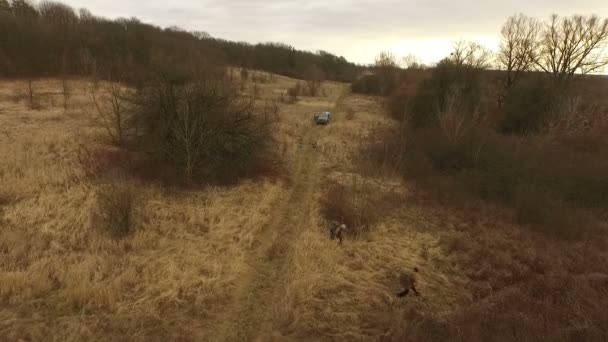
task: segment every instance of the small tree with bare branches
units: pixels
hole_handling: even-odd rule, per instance
[[[91,93],[95,108],[95,112],[90,115],[93,120],[104,128],[113,144],[124,147],[130,139],[136,134],[137,128],[134,112],[132,108],[132,98],[133,92],[127,87],[119,82],[115,82],[109,81],[98,89],[92,86]]]
[[[374,71],[376,75],[379,88],[380,95],[387,95],[395,89],[398,83],[399,75],[400,68],[396,58],[392,53],[387,51],[383,51],[375,58]]]
[[[410,53],[403,57],[401,62],[402,66],[406,69],[421,69],[424,67],[422,62],[420,58],[417,56],[411,53]]]
[[[482,45],[471,41],[460,40],[454,43],[453,47],[453,51],[450,56],[453,63],[457,66],[467,66],[476,69],[484,69],[490,66],[492,59],[492,52]]]
[[[27,100],[27,104],[28,108],[36,110],[40,110],[42,107],[41,103],[35,88],[34,85],[34,81],[32,78],[28,78],[26,82],[27,82],[26,93]]]

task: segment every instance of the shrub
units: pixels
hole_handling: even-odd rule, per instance
[[[98,181],[104,177],[123,176],[129,172],[133,163],[130,154],[123,150],[114,148],[88,147],[82,144],[78,150],[77,157],[78,167],[84,177],[91,181]]]
[[[458,102],[458,97],[448,92],[443,101],[443,106],[436,108],[433,121],[420,126],[411,125],[409,121],[397,128],[383,132],[372,138],[362,151],[363,159],[371,165],[368,169],[376,170],[391,169],[416,182],[438,199],[448,199],[450,203],[457,205],[471,195],[482,199],[500,203],[513,210],[517,222],[530,225],[554,236],[571,238],[582,237],[593,224],[581,224],[588,213],[605,213],[608,207],[608,164],[602,150],[572,145],[572,141],[591,142],[603,140],[596,131],[573,133],[548,140],[542,137],[528,136],[524,138],[501,135],[485,124],[484,117],[477,112],[468,111],[470,102]],[[585,134],[585,139],[577,138]]]
[[[409,90],[406,86],[402,85],[391,93],[387,101],[387,109],[391,116],[396,119],[400,121],[405,121],[408,115],[412,95]]]
[[[367,94],[380,95],[381,91],[380,79],[375,75],[364,75],[355,80],[351,85],[351,89],[354,93]]]
[[[364,75],[360,77],[351,84],[351,90],[356,93],[371,95],[387,96],[393,92],[403,80],[402,79],[404,75],[398,68],[390,68],[387,70],[376,69],[373,74]]]
[[[499,128],[502,133],[509,134],[516,134],[539,133],[542,129],[552,111],[556,109],[556,102],[558,98],[558,90],[546,80],[539,78],[534,79],[519,83],[510,89],[505,99],[503,111],[503,116]]]
[[[88,116],[97,124],[104,128],[111,142],[115,145],[120,147],[124,147],[130,143],[137,136],[137,125],[133,103],[133,91],[122,83],[109,81],[98,88],[92,87],[91,94],[95,107],[95,111]]]
[[[145,87],[139,90],[136,96],[138,122],[142,123],[142,134],[139,146],[152,157],[151,161],[158,166],[170,169],[180,174],[186,183],[195,182],[229,181],[246,174],[272,143],[271,128],[276,119],[277,106],[273,103],[240,96],[234,85],[225,78],[221,72],[210,71],[195,76],[187,82],[177,82],[167,78],[159,77]]]
[[[457,109],[461,115],[469,115],[477,112],[481,97],[481,70],[467,65],[459,65],[447,59],[438,64],[434,70],[430,79],[421,83],[415,95],[411,100],[405,117],[413,128],[427,127],[436,123],[438,118],[438,114],[451,110]],[[404,118],[402,106],[396,104],[392,115],[400,119]]]
[[[402,174],[433,191],[462,199],[462,195],[473,195],[482,199],[500,203],[514,210],[517,222],[542,227],[544,232],[561,237],[581,236],[586,229],[581,218],[582,211],[604,212],[608,206],[608,183],[605,176],[608,172],[608,164],[565,149],[558,143],[549,144],[529,138],[524,144],[514,139],[509,139],[485,129],[475,130],[457,143],[452,143],[436,128],[409,132],[408,147],[402,155],[397,156],[402,163]]]
[[[301,95],[303,86],[298,82],[292,87],[288,88],[287,92],[288,98],[288,103],[293,104],[297,102],[299,96]]]
[[[107,232],[113,237],[120,238],[127,236],[132,231],[133,225],[133,212],[136,198],[135,187],[130,184],[114,183],[102,186],[97,195],[98,210],[96,214],[98,223],[101,229]]]

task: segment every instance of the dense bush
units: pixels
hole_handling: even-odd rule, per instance
[[[276,119],[277,108],[274,104],[240,96],[234,84],[227,79],[220,70],[208,70],[197,74],[186,82],[180,82],[180,78],[172,78],[165,75],[155,78],[137,92],[136,97],[137,121],[141,123],[139,142],[139,148],[146,152],[156,164],[169,169],[182,176],[185,181],[198,183],[232,180],[248,173],[257,163],[272,142],[271,128]]]
[[[504,102],[503,116],[499,126],[501,133],[514,134],[539,133],[546,122],[551,111],[556,110],[556,104],[558,100],[558,90],[548,80],[538,77],[522,82],[520,82],[509,90]]]
[[[531,137],[524,143],[518,139],[504,137],[485,128],[475,129],[456,143],[448,139],[439,127],[411,130],[401,136],[408,135],[407,149],[396,143],[384,142],[384,147],[393,147],[394,153],[388,150],[387,155],[394,154],[393,160],[403,175],[444,198],[451,198],[454,204],[463,201],[463,196],[473,195],[481,199],[501,203],[514,210],[519,223],[531,224],[547,230],[550,234],[565,237],[580,236],[587,228],[580,217],[585,210],[604,214],[608,208],[608,165],[603,158],[596,159],[597,155],[591,158],[564,147],[560,141],[550,143]],[[400,135],[392,134],[384,138],[399,139]]]
[[[397,88],[404,80],[404,74],[403,70],[396,68],[383,69],[373,68],[370,74],[364,74],[352,82],[351,86],[351,90],[356,93],[371,95],[387,96]]]

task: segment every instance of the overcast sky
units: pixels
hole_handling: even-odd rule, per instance
[[[595,14],[608,18],[608,0],[426,0],[252,0],[61,0],[76,8],[87,7],[93,14],[111,18],[124,17],[136,17],[145,22],[165,27],[175,25],[185,29],[206,31],[215,37],[254,43],[273,41],[287,43],[299,49],[315,51],[320,49],[343,56],[352,61],[365,64],[373,62],[374,58],[380,51],[387,50],[398,56],[413,53],[427,63],[435,62],[448,54],[453,40],[462,39],[473,40],[493,48],[497,47],[497,33],[508,16],[521,12],[527,15],[544,18],[555,12],[561,15],[580,14]]]

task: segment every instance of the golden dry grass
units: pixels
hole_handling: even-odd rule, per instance
[[[149,186],[139,186],[135,211],[134,234],[123,240],[114,240],[95,225],[96,187],[82,179],[75,161],[79,141],[87,141],[98,134],[82,114],[88,104],[85,94],[74,98],[71,109],[67,112],[50,104],[40,111],[27,110],[22,102],[2,101],[0,152],[0,191],[4,199],[0,208],[0,253],[0,298],[3,304],[0,310],[0,340],[15,340],[22,338],[46,341],[50,335],[54,340],[163,340],[179,338],[201,340],[213,315],[222,310],[243,272],[244,259],[255,244],[259,232],[272,213],[273,206],[285,191],[280,184],[271,182],[245,183],[229,189],[210,188],[202,192],[185,192],[173,193]],[[56,81],[40,81],[35,84],[40,89],[57,89]],[[20,81],[2,84],[2,90],[20,87]]]

